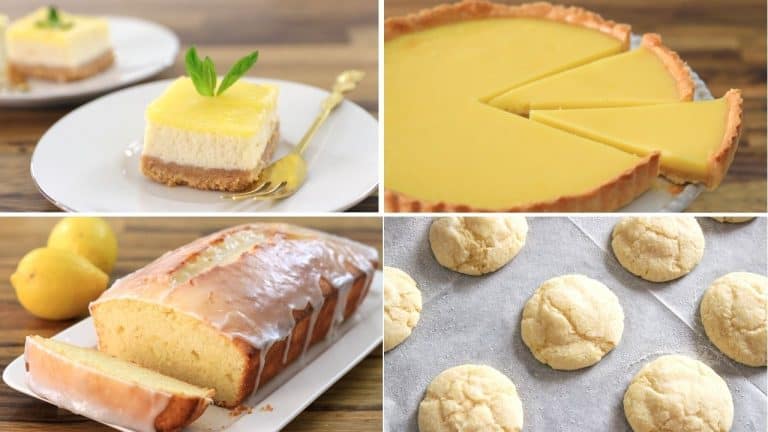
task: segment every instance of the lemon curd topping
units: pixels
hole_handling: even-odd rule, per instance
[[[661,170],[705,182],[709,174],[711,161],[714,156],[722,147],[727,130],[729,109],[726,97],[708,101],[671,103],[636,107],[531,111],[531,119],[560,129],[610,145],[622,150],[639,154],[661,152]]]
[[[180,77],[170,85],[162,95],[148,106],[146,112],[147,120],[153,124],[204,133],[211,133],[238,136],[250,136],[258,133],[261,128],[273,126],[267,120],[273,117],[277,102],[278,90],[276,86],[261,84],[255,84],[241,80],[232,85],[225,93],[214,97],[199,95],[189,77]]]
[[[65,47],[72,43],[73,40],[87,33],[91,38],[95,34],[108,35],[108,23],[106,19],[95,17],[71,14],[59,11],[59,20],[67,25],[60,27],[52,27],[39,25],[48,19],[49,12],[47,7],[42,7],[26,16],[14,21],[7,30],[7,36],[9,43],[15,40],[21,40]]]
[[[513,89],[490,100],[491,105],[513,112],[526,115],[530,109],[584,108],[610,106],[625,106],[679,101],[680,97],[676,80],[670,74],[660,58],[648,48],[640,47],[629,52],[599,60]]]

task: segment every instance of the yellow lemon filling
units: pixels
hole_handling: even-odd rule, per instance
[[[635,107],[531,111],[530,119],[561,129],[565,131],[613,146],[624,151],[642,155],[657,152],[661,152],[661,171],[675,176],[706,183],[711,171],[711,162],[723,146],[726,136],[730,107],[726,98],[705,101],[673,103]]]
[[[489,104],[508,111],[525,115],[532,109],[586,108],[626,106],[681,101],[676,79],[665,66],[661,58],[648,47],[642,46],[629,52],[602,59],[513,89],[490,100]]]
[[[450,128],[425,126],[422,142],[418,145],[392,146],[390,137],[385,148],[385,175],[387,187],[404,194],[432,202],[447,202],[471,205],[476,208],[491,210],[502,210],[555,200],[561,197],[585,195],[601,185],[608,184],[645,161],[634,155],[512,115],[476,101],[460,113],[461,123]],[[447,117],[446,122],[454,121]]]
[[[261,84],[255,84],[241,80],[234,84],[223,94],[213,97],[199,95],[189,77],[180,77],[170,85],[162,95],[148,106],[146,112],[147,120],[156,125],[168,126],[188,131],[237,136],[251,136],[257,134],[261,128],[274,126],[268,120],[272,118],[276,109],[278,90],[276,86]]]
[[[560,197],[584,195],[602,185],[607,184],[644,161],[639,157],[531,122],[487,105],[479,100],[484,96],[614,54],[627,49],[623,41],[595,30],[573,25],[538,19],[517,18],[468,21],[446,25],[400,36],[385,43],[385,161],[385,182],[387,188],[427,201],[459,203],[485,209],[506,209],[556,199]],[[572,170],[573,163],[581,164],[586,169]]]

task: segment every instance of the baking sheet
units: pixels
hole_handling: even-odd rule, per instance
[[[528,217],[529,231],[526,245],[514,260],[497,272],[480,277],[466,276],[441,267],[433,258],[428,241],[429,217],[386,217],[384,264],[403,269],[416,280],[423,294],[423,308],[420,321],[410,338],[385,355],[384,388],[385,431],[416,431],[418,406],[431,379],[447,368],[467,363],[487,364],[505,373],[517,386],[524,408],[524,431],[630,431],[622,407],[623,394],[632,377],[645,364],[662,354],[683,353],[706,363],[725,379],[733,397],[735,410],[733,432],[766,431],[766,369],[742,366],[721,354],[708,340],[698,317],[698,306],[702,294],[712,280],[731,271],[749,271],[766,275],[766,220],[762,218],[746,224],[721,224],[708,218],[698,218],[707,239],[703,260],[690,274],[676,281],[658,284],[647,282],[625,271],[615,259],[610,248],[610,233],[618,217]],[[620,344],[594,366],[576,371],[556,371],[536,361],[520,337],[520,319],[525,303],[542,281],[567,273],[580,273],[601,281],[615,292],[624,308],[625,328]]]

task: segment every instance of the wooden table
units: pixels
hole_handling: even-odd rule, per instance
[[[30,250],[45,245],[50,229],[59,218],[3,218],[0,222],[0,371],[22,353],[25,335],[38,334],[49,337],[72,325],[75,321],[56,322],[37,319],[25,311],[18,303],[9,279],[19,259]],[[382,356],[380,347],[370,353],[366,358],[297,417],[285,430],[290,431],[382,431]],[[255,220],[251,218],[224,219],[216,218],[185,218],[181,220],[173,218],[111,218],[109,222],[117,233],[119,244],[119,257],[112,276],[116,278],[143,266],[167,250],[224,227]],[[17,392],[0,383],[0,431],[78,431],[111,430],[102,425]],[[292,223],[309,226],[332,232],[375,246],[381,251],[381,218],[349,218],[291,219]]]
[[[663,36],[665,43],[678,52],[701,77],[716,97],[722,96],[730,87],[742,89],[744,100],[744,126],[739,149],[725,181],[717,190],[703,193],[689,206],[688,211],[741,211],[764,212],[766,208],[766,3],[762,0],[619,0],[573,0],[567,1],[549,0],[554,3],[574,4],[597,12],[609,19],[631,24],[635,33],[657,32]],[[443,0],[385,0],[385,17],[403,15],[419,9],[444,2]],[[523,3],[526,1],[504,1],[508,3]]]
[[[177,33],[181,41],[181,51],[173,67],[148,81],[176,77],[185,73],[182,54],[190,44],[195,44],[201,54],[215,59],[218,70],[226,70],[238,59],[255,48],[260,50],[259,62],[248,74],[300,82],[329,89],[336,75],[344,69],[357,68],[366,72],[366,77],[348,97],[374,115],[378,112],[377,4],[375,0],[345,0],[329,2],[294,0],[230,0],[214,2],[202,0],[133,0],[129,2],[120,0],[60,0],[55,3],[62,9],[84,13],[126,15],[141,17],[167,26]],[[76,106],[71,105],[44,109],[0,109],[0,211],[57,211],[55,207],[39,194],[30,175],[30,159],[36,143],[47,129]],[[4,0],[0,12],[15,18],[29,12],[32,5],[26,0]],[[373,212],[378,211],[378,199],[375,193],[350,210]]]

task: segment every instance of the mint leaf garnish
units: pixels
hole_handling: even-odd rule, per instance
[[[216,94],[219,95],[232,85],[239,79],[255,64],[258,58],[258,51],[255,51],[244,57],[234,64],[222,80],[219,86]]]
[[[200,59],[194,46],[191,46],[188,50],[185,56],[185,64],[187,72],[191,79],[198,93],[204,96],[216,96],[221,94],[243,76],[256,62],[258,58],[258,51],[255,51],[237,61],[222,80],[217,91],[216,87],[217,81],[217,75],[213,61],[207,55],[204,60]]]
[[[73,26],[73,22],[66,22],[62,21],[57,8],[54,6],[49,6],[48,10],[48,14],[46,20],[41,20],[36,22],[36,26],[43,28],[66,30]]]
[[[185,64],[187,72],[191,79],[198,93],[204,96],[213,96],[214,94],[215,80],[213,86],[210,85],[205,71],[205,67],[198,55],[194,46],[189,48],[185,57]]]
[[[217,76],[214,64],[210,58],[206,56],[203,62],[203,72],[206,83],[206,88],[209,89],[210,93],[208,96],[215,96],[215,92],[217,81]]]

